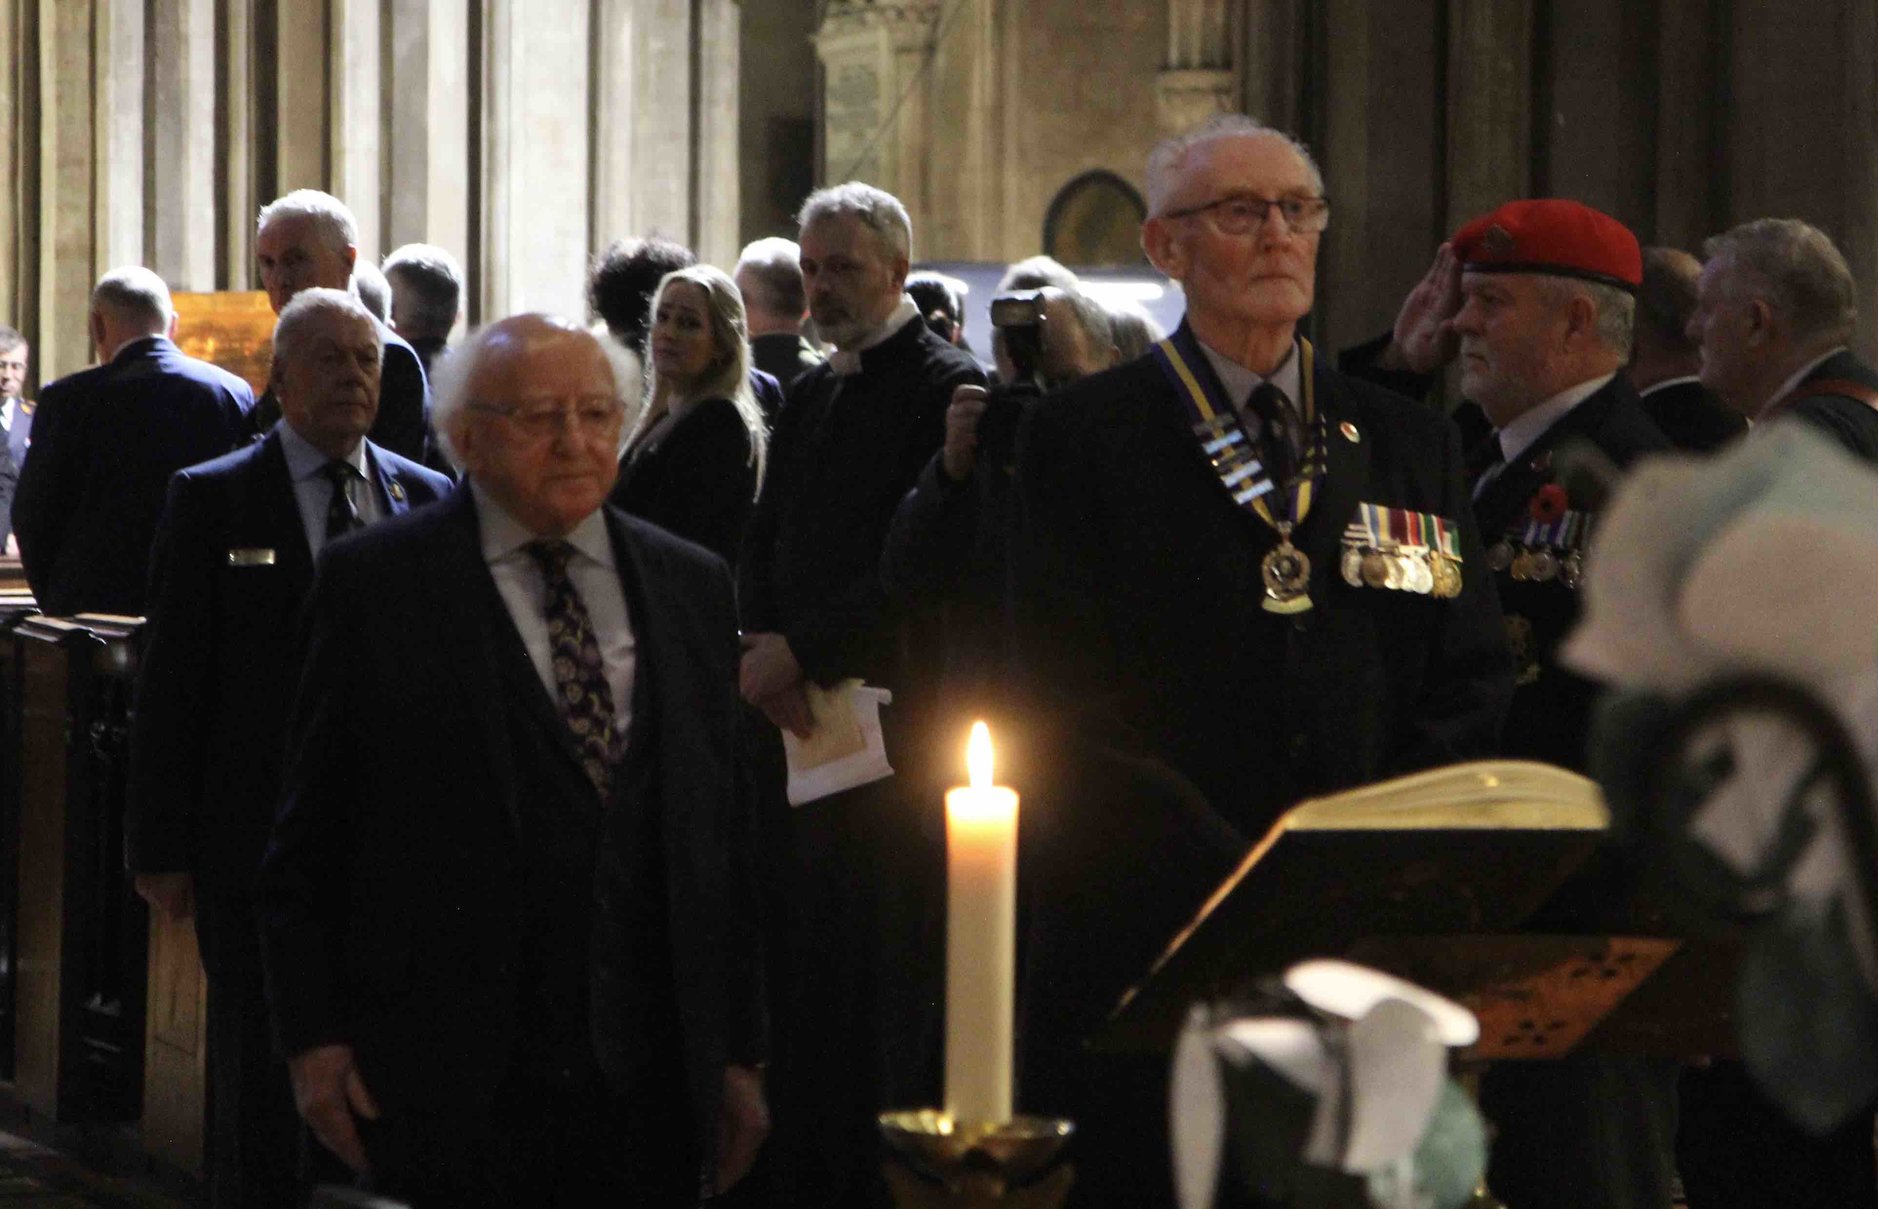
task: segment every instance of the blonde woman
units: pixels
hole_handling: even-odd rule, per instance
[[[670,272],[661,281],[652,301],[646,405],[626,444],[612,503],[719,554],[734,566],[763,474],[768,440],[763,415],[751,391],[745,309],[733,280],[715,267],[698,265]]]

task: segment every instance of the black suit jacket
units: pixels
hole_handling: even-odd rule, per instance
[[[287,709],[298,680],[297,616],[313,579],[314,566],[277,431],[262,441],[173,477],[152,563],[152,587],[131,736],[126,822],[127,857],[133,872],[188,871],[226,893],[244,895],[257,872],[278,791]],[[449,480],[368,444],[380,500],[390,517],[449,493]]]
[[[749,433],[742,416],[728,399],[700,400],[674,421],[652,447],[627,451],[610,501],[624,510],[712,551],[735,567],[755,500],[756,472]]]
[[[188,357],[164,337],[149,337],[123,346],[110,363],[75,374],[44,388],[34,421],[32,452],[22,469],[12,517],[27,575],[41,609],[57,616],[89,611],[136,615],[143,613],[152,544],[170,476],[181,468],[216,457],[237,445],[254,398],[247,384],[219,367]]]
[[[1643,411],[1676,449],[1710,453],[1744,434],[1749,426],[1745,417],[1729,409],[1698,382],[1692,380],[1664,385],[1640,394]]]
[[[436,460],[429,446],[430,393],[426,372],[416,350],[381,321],[380,328],[384,343],[378,414],[367,437],[375,444],[414,462],[429,464]],[[247,433],[254,440],[266,434],[282,416],[271,387],[254,407]]]
[[[17,492],[19,476],[31,438],[31,423],[37,405],[34,401],[22,398],[16,400],[16,410],[12,425],[7,431],[4,441],[0,441],[0,542],[13,533],[11,517],[12,505]]]
[[[772,333],[751,337],[750,344],[755,367],[773,376],[786,392],[803,373],[820,363],[823,359],[806,338],[796,333]]]
[[[1812,370],[1787,400],[1779,404],[1770,419],[1792,417],[1808,423],[1868,462],[1878,462],[1878,410],[1860,400],[1819,390],[1816,384],[1832,380],[1850,380],[1878,390],[1878,373],[1848,350],[1841,350]]]
[[[259,885],[270,1010],[287,1054],[332,1041],[349,1042],[391,1128],[447,1149],[451,1123],[488,1110],[517,1041],[528,905],[520,900],[522,820],[555,785],[584,785],[570,736],[545,745],[531,740],[561,724],[533,672],[481,554],[474,494],[464,490],[440,506],[415,511],[339,542],[323,557],[309,605],[305,671],[291,723],[286,787]],[[753,924],[744,897],[744,784],[738,751],[737,644],[731,584],[722,560],[610,507],[606,515],[637,641],[634,736],[615,784],[644,789],[616,795],[601,824],[591,916],[593,1041],[600,1067],[625,1096],[648,1039],[627,1024],[648,1016],[647,997],[675,999],[699,1152],[709,1156],[725,1064],[760,1061],[765,1040]],[[520,763],[517,753],[546,752],[545,763]]]

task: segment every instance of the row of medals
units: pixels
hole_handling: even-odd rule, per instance
[[[1462,583],[1458,562],[1442,553],[1424,548],[1383,548],[1367,547],[1345,547],[1341,563],[1342,578],[1352,586],[1402,590],[1446,599],[1458,596]]]
[[[1503,539],[1486,550],[1486,562],[1493,571],[1508,571],[1514,580],[1524,582],[1547,582],[1556,578],[1566,587],[1576,589],[1583,578],[1583,556],[1580,550],[1567,551],[1562,557],[1551,548],[1540,546],[1530,547]]]

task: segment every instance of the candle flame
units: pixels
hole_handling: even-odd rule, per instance
[[[977,721],[972,726],[968,742],[967,759],[970,788],[977,790],[990,789],[993,785],[993,749],[987,725],[982,721]]]

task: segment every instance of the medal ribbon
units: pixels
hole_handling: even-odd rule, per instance
[[[1458,535],[1451,521],[1433,514],[1420,513],[1368,503],[1359,503],[1356,515],[1345,530],[1345,543],[1380,551],[1403,549],[1423,549],[1437,552],[1458,563],[1460,559]],[[1572,514],[1582,525],[1583,514]]]
[[[1192,429],[1221,482],[1236,503],[1249,509],[1281,534],[1307,516],[1327,460],[1321,422],[1315,413],[1313,375],[1314,351],[1308,339],[1298,337],[1302,399],[1298,401],[1309,446],[1305,451],[1296,482],[1279,492],[1255,454],[1255,446],[1189,328],[1184,323],[1173,335],[1154,345],[1155,357],[1186,409]],[[1285,511],[1281,514],[1274,509],[1274,501]]]
[[[1557,520],[1547,523],[1528,521],[1518,533],[1517,541],[1529,548],[1548,547],[1567,551],[1580,548],[1590,526],[1591,514],[1578,511],[1568,511]]]

